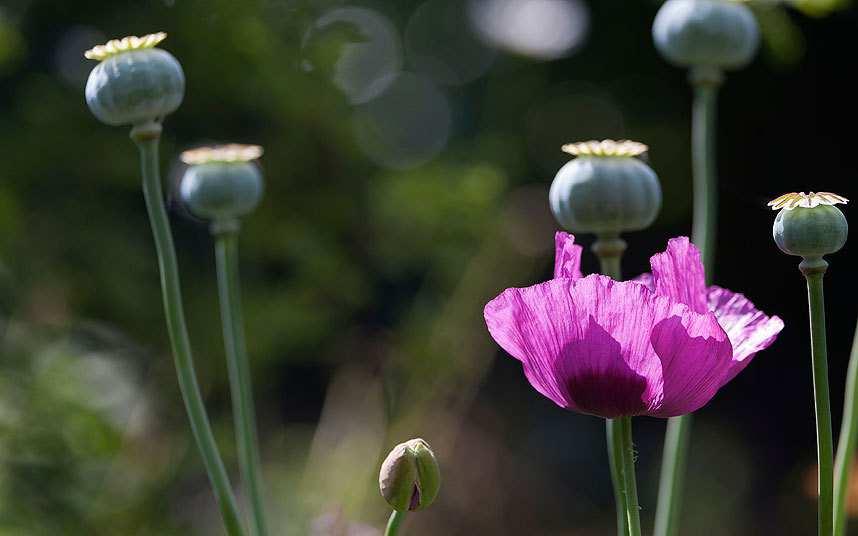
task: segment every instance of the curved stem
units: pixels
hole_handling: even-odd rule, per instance
[[[267,535],[260,469],[260,460],[249,363],[246,348],[241,310],[238,259],[238,223],[228,226],[219,225],[214,227],[218,286],[225,351],[227,359],[235,422],[236,442],[241,473],[248,491],[252,512],[252,534],[259,536]],[[225,229],[219,232],[215,229]]]
[[[631,417],[621,417],[616,420],[620,422],[622,434],[623,474],[624,473],[627,514],[628,532],[629,536],[641,536],[639,508],[635,472],[635,458],[632,434],[632,428]]]
[[[184,316],[176,255],[162,194],[158,157],[159,125],[144,125],[147,129],[133,129],[132,136],[140,151],[144,195],[156,247],[160,269],[163,300],[169,336],[171,342],[179,384],[192,430],[217,500],[227,532],[230,536],[240,536],[244,534],[228,477],[210,426],[195,374],[192,354]]]
[[[397,536],[399,532],[400,527],[405,517],[406,513],[407,512],[394,510],[391,514],[385,532],[385,536]]]
[[[714,268],[718,202],[715,141],[716,127],[717,94],[720,81],[720,73],[699,71],[691,75],[695,91],[693,107],[692,128],[693,203],[692,241],[700,250],[707,284],[711,284]],[[692,414],[669,418],[665,437],[654,534],[658,536],[676,536],[678,529],[686,469]]]
[[[623,471],[623,432],[620,421],[616,419],[606,419],[606,436],[608,448],[610,470],[615,501],[617,532],[619,536],[626,536],[628,532],[627,514],[628,510],[626,487]],[[594,244],[592,249],[599,259],[601,273],[618,281],[622,279],[621,266],[621,258],[626,246],[624,241],[615,235],[600,235]]]
[[[852,472],[856,445],[858,441],[858,395],[856,391],[858,387],[858,325],[856,327],[847,374],[847,383],[842,421],[835,463],[834,536],[845,536],[847,523],[846,514],[846,501],[848,496],[849,480]]]
[[[833,441],[830,408],[825,313],[824,308],[823,277],[827,263],[821,259],[814,259],[810,265],[805,259],[800,266],[807,280],[811,342],[811,356],[812,360],[817,436],[818,464],[818,489],[819,493],[818,514],[818,535],[827,536],[833,533]]]

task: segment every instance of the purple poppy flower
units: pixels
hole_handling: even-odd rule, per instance
[[[649,283],[616,282],[602,275],[580,276],[580,248],[567,233],[556,233],[557,255],[554,280],[530,287],[508,289],[485,306],[485,317],[490,334],[505,350],[522,362],[526,377],[535,389],[562,407],[607,418],[635,415],[667,417],[693,412],[707,403],[724,383],[740,371],[753,354],[771,343],[783,324],[760,313],[747,300],[722,289],[712,289],[712,299],[725,306],[721,315],[708,310],[697,294],[698,273],[685,273],[697,249],[673,241],[667,252],[653,257],[653,273]],[[726,330],[718,321],[725,318],[735,319]],[[731,332],[742,355],[734,355]],[[699,288],[705,299],[709,294],[701,282]],[[765,335],[757,335],[757,329],[768,329]]]

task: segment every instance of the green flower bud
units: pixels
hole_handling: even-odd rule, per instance
[[[656,47],[668,61],[683,67],[712,67],[720,69],[732,69],[742,67],[752,60],[759,46],[760,32],[755,17],[748,7],[734,0],[667,0],[660,9],[655,19],[652,31]]]
[[[437,496],[440,486],[440,470],[436,459],[429,445],[423,439],[413,439],[394,447],[381,466],[379,478],[380,491],[385,500],[397,511],[412,511],[424,509],[430,505]]]
[[[657,175],[648,165],[636,157],[646,152],[648,147],[640,143],[627,141],[619,142],[607,140],[600,142],[593,141],[563,146],[564,151],[577,157],[561,168],[551,185],[549,199],[552,212],[560,225],[570,231],[600,234],[615,234],[643,229],[651,224],[657,216],[661,206],[662,195]]]
[[[262,155],[262,148],[254,145],[242,145],[232,144],[215,147],[206,147],[185,151],[181,157],[184,163],[190,164],[180,182],[180,197],[193,214],[201,218],[216,221],[233,220],[249,213],[256,208],[261,199],[264,187],[261,173],[254,161]]]
[[[142,37],[129,36],[119,40],[111,40],[107,44],[94,47],[85,53],[86,58],[101,61],[90,73],[87,83],[85,93],[87,103],[90,109],[99,120],[110,125],[138,125],[153,121],[158,121],[178,108],[184,98],[185,78],[180,64],[170,53],[154,47],[167,36],[163,32]]]
[[[773,210],[780,210],[776,217],[773,227],[773,237],[778,247],[785,253],[806,258],[820,258],[825,255],[837,252],[844,246],[848,235],[848,223],[843,213],[835,205],[840,203],[845,204],[848,200],[839,195],[826,192],[811,192],[807,194],[800,192],[782,195],[769,203]]]

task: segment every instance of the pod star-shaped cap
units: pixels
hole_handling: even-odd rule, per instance
[[[188,165],[197,165],[211,163],[240,163],[253,161],[261,157],[263,153],[263,148],[258,145],[227,144],[218,146],[202,147],[185,151],[181,155],[181,160]]]
[[[574,156],[626,157],[634,157],[639,156],[647,152],[648,148],[645,144],[628,140],[615,141],[606,139],[601,141],[594,140],[567,144],[562,146],[562,151]]]
[[[88,50],[84,54],[85,58],[93,60],[102,61],[112,56],[128,51],[152,48],[164,40],[168,35],[164,32],[151,33],[141,37],[135,36],[129,36],[119,39],[113,39],[102,45],[98,45]]]
[[[809,208],[813,208],[820,205],[827,205],[832,206],[838,204],[846,204],[850,201],[841,195],[828,192],[792,192],[782,195],[766,204],[774,210],[786,209],[787,210],[792,210],[798,207]]]

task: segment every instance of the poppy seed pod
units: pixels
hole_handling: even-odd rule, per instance
[[[397,511],[414,511],[423,509],[429,506],[437,496],[440,486],[440,469],[434,454],[428,444],[424,440],[417,438],[395,446],[381,465],[379,480],[380,491],[385,500]]]
[[[744,66],[752,60],[759,46],[760,32],[755,17],[748,7],[735,0],[667,0],[660,9],[655,19],[652,32],[657,49],[670,62],[683,67],[712,67],[722,69],[734,69]]]
[[[158,121],[178,108],[184,98],[185,78],[180,64],[170,53],[154,47],[167,36],[163,32],[139,37],[131,36],[94,47],[85,53],[86,58],[101,61],[90,73],[85,92],[87,104],[94,115],[101,121],[110,125],[138,125],[153,121]]]
[[[806,258],[820,258],[825,255],[837,252],[844,246],[848,235],[848,223],[843,213],[834,204],[846,204],[848,200],[839,195],[826,192],[808,193],[800,192],[782,195],[768,204],[775,210],[780,210],[776,217],[773,227],[773,237],[778,247],[785,253]]]
[[[262,155],[262,148],[254,145],[231,145],[198,148],[182,153],[182,161],[189,165],[181,180],[179,191],[181,199],[195,216],[214,221],[232,220],[245,215],[254,210],[261,200],[264,187],[261,173],[254,161]]]
[[[660,210],[662,197],[661,190],[657,175],[648,165],[636,157],[648,151],[645,145],[629,141],[617,142],[606,140],[565,145],[562,150],[577,157],[559,170],[550,188],[549,199],[552,212],[560,225],[570,231],[600,234],[612,234],[643,229],[652,223]]]

